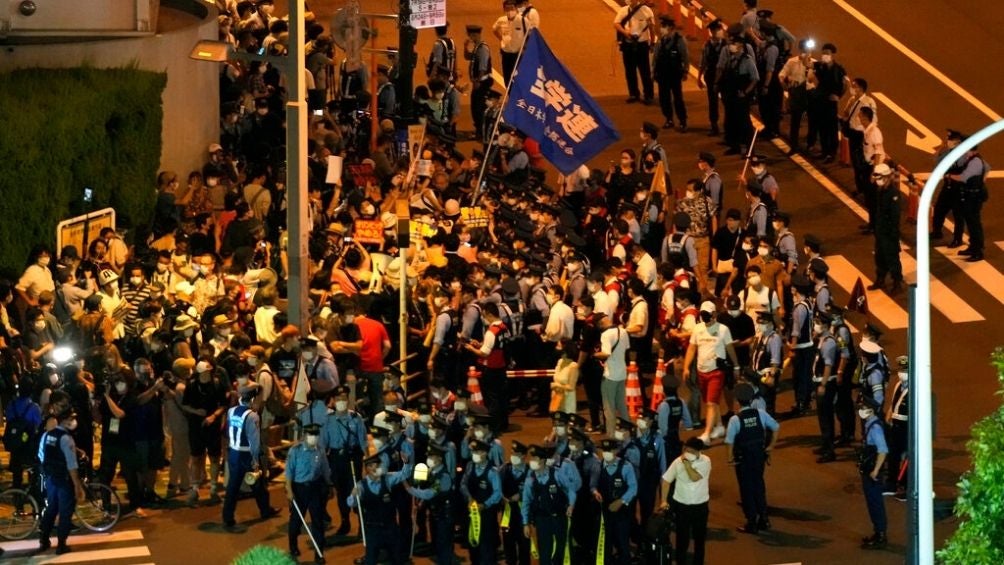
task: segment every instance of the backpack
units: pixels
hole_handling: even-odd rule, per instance
[[[791,238],[793,241],[795,238],[793,233],[788,232],[783,234],[782,234],[773,247],[771,252],[773,256],[787,266],[789,259],[787,255],[781,250],[780,243],[786,236]],[[814,305],[814,298],[813,300],[813,307]],[[773,229],[769,230],[773,232]]]
[[[258,373],[268,373],[273,382],[271,392],[269,396],[265,401],[265,407],[270,413],[276,417],[285,416],[289,416],[291,412],[289,407],[285,405],[286,398],[284,398],[278,384],[278,377],[270,371],[262,371]],[[258,377],[256,374],[256,381]]]
[[[7,420],[5,429],[2,440],[5,448],[9,453],[15,453],[31,448],[37,438],[38,433],[38,429],[30,429],[30,426],[26,419],[28,413],[36,403],[29,401],[22,408],[20,412],[15,412],[14,418]]]
[[[450,72],[449,82],[456,81],[456,53],[455,44],[451,38],[437,38],[435,44],[443,46],[445,57],[444,65]],[[426,68],[427,76],[431,76],[435,70],[431,56]]]

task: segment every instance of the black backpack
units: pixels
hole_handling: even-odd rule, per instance
[[[15,412],[12,419],[7,420],[5,429],[2,440],[5,448],[9,453],[17,453],[31,448],[37,440],[38,436],[38,429],[31,429],[26,419],[28,411],[36,404],[34,402],[30,402],[23,406],[21,412]]]

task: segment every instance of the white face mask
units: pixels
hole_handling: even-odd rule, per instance
[[[247,377],[238,377],[237,380],[238,385],[242,387],[247,385],[249,378]]]
[[[50,374],[49,379],[50,385],[54,386],[58,384],[59,382],[59,375],[57,374]]]
[[[761,166],[754,166],[756,167],[752,167],[752,171],[755,175],[759,176],[762,175],[765,171],[765,167]]]
[[[340,412],[344,412],[347,410],[348,406],[348,402],[344,400],[339,400],[335,402],[335,407],[336,411]]]
[[[560,437],[563,437],[567,435],[567,428],[564,426],[559,426],[555,427],[555,434]]]
[[[603,460],[608,463],[612,462],[615,458],[615,454],[612,452],[604,452],[602,456]]]
[[[645,430],[649,428],[648,423],[647,421],[643,419],[639,419],[636,423],[637,426],[639,430]]]
[[[115,384],[115,388],[116,392],[120,394],[124,394],[125,393],[127,389],[127,384],[124,382],[120,381]]]
[[[769,333],[770,331],[770,325],[768,324],[758,324],[758,332],[765,335]]]
[[[752,250],[752,244],[747,243],[743,243],[741,246],[742,250],[748,252]]]
[[[427,457],[426,462],[427,467],[431,469],[436,467],[438,465],[435,459],[431,457]]]
[[[355,315],[345,315],[344,318],[345,323],[350,324],[354,322]]]
[[[302,357],[305,361],[309,361],[313,359],[315,356],[315,352],[311,351],[305,351],[303,352],[302,353]]]
[[[864,408],[862,408],[858,410],[858,414],[861,419],[866,419],[872,415],[873,411],[870,409]]]
[[[545,460],[545,462],[546,466],[551,467],[555,465],[557,459],[549,458]]]
[[[75,430],[76,429],[78,425],[78,421],[74,418],[67,423],[67,429],[71,431]]]
[[[758,275],[754,275],[747,278],[749,286],[755,287],[759,285],[761,281],[761,277]]]
[[[374,476],[377,478],[383,476],[385,471],[383,467],[378,466],[374,471]]]
[[[897,372],[898,376],[901,382],[905,384],[907,382],[908,378],[908,372]]]
[[[143,282],[143,278],[141,277],[131,277],[130,279],[130,283],[131,285],[136,287],[140,286]]]
[[[373,443],[374,447],[378,450],[380,449],[384,446],[384,442],[382,439],[375,438],[373,439]]]
[[[758,247],[757,251],[759,256],[764,257],[766,257],[769,253],[769,249],[765,247]]]
[[[614,434],[615,439],[619,441],[623,441],[626,437],[627,435],[625,431],[621,430],[616,430]]]
[[[398,408],[399,407],[395,404],[385,404],[385,411],[392,412],[396,412]]]
[[[479,440],[483,440],[484,439],[486,434],[485,431],[481,430],[475,430],[474,434],[475,438]]]
[[[684,458],[689,461],[692,462],[696,461],[698,459],[698,455],[697,454],[689,453],[684,453]]]
[[[308,447],[314,447],[318,444],[319,436],[312,434],[307,434],[305,437],[305,442]]]
[[[431,415],[427,414],[422,414],[418,416],[418,421],[423,424],[427,424],[431,422]]]
[[[43,331],[46,327],[46,323],[44,320],[34,321],[33,327],[38,331]]]
[[[38,258],[38,265],[42,267],[46,267],[50,264],[51,258],[48,256],[43,256]]]
[[[458,412],[462,412],[466,411],[467,407],[466,402],[458,401],[454,403],[454,409]]]
[[[534,471],[538,471],[541,467],[541,464],[539,460],[530,460],[529,465],[530,469]]]
[[[253,356],[251,356],[246,359],[247,364],[251,367],[255,367],[258,366],[259,361],[257,357]]]
[[[516,466],[522,464],[522,457],[521,457],[517,455],[511,455],[510,457],[510,461],[512,465]]]
[[[740,312],[740,310],[736,309],[734,310],[729,310],[727,311],[730,316],[734,318],[739,316]]]
[[[478,453],[474,453],[471,458],[473,463],[477,464],[481,464],[483,462],[484,458],[483,454]]]

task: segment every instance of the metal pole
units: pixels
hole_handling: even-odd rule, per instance
[[[918,508],[917,483],[919,466],[915,462],[918,445],[917,422],[917,396],[914,392],[915,385],[917,378],[915,339],[916,327],[908,327],[908,357],[910,361],[908,368],[908,394],[907,398],[909,418],[908,423],[908,448],[904,460],[908,462],[908,480],[907,484],[908,492],[907,501],[909,510],[906,517],[907,547],[914,550],[908,552],[907,561],[908,565],[918,565],[918,521],[919,513]],[[916,291],[916,286],[912,285],[909,289],[908,303],[911,319],[915,316],[917,304]],[[898,469],[889,469],[889,473],[898,473]]]
[[[918,564],[927,565],[934,563],[933,492],[933,456],[931,362],[931,302],[929,215],[936,187],[951,166],[973,147],[1004,129],[1004,119],[987,126],[969,137],[941,159],[925,183],[920,196],[916,229],[917,270],[916,303],[913,322],[914,332],[912,345],[915,356],[911,364],[916,366],[916,379],[909,394],[916,397],[916,415],[918,442],[916,455],[918,515],[917,546],[911,549],[916,553]]]
[[[308,253],[307,249],[309,228],[307,224],[307,116],[306,93],[304,78],[305,60],[305,43],[304,0],[290,0],[289,5],[289,26],[288,59],[285,70],[289,89],[286,107],[286,172],[288,256],[289,271],[287,285],[289,322],[305,327],[309,312],[308,303]]]
[[[359,524],[363,546],[366,547],[367,543],[364,522],[362,503],[361,504],[362,489],[366,488],[364,480],[357,480],[354,462],[350,460],[350,469],[352,474],[352,478],[358,494],[356,496],[355,501],[359,516]]]
[[[414,116],[413,89],[413,72],[416,66],[417,56],[414,50],[417,39],[417,30],[410,25],[411,9],[410,0],[399,0],[399,63],[400,67],[398,84],[402,92],[396,93],[399,103],[398,114],[402,123],[409,124]]]
[[[398,242],[400,266],[399,271],[399,357],[400,363],[399,368],[404,375],[408,374],[407,367],[408,319],[407,298],[408,294],[407,253],[410,243],[410,217],[409,202],[407,197],[396,201],[396,213],[398,220]],[[406,395],[408,386],[406,380],[402,385]]]

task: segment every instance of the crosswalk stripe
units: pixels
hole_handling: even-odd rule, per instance
[[[903,308],[884,292],[878,291],[866,291],[870,313],[873,317],[878,319],[890,329],[899,329],[906,328],[908,324],[908,314]],[[842,255],[832,255],[824,258],[829,268],[829,279],[850,293],[859,277],[863,280],[865,285],[869,285],[873,282]]]
[[[138,557],[148,557],[152,554],[147,546],[139,546],[137,547],[115,548],[89,551],[75,552],[59,555],[46,556],[39,558],[34,558],[29,562],[35,565],[61,564],[93,562],[100,562],[109,560],[133,558]]]
[[[70,536],[68,540],[71,546],[103,544],[143,540],[143,533],[139,530],[126,530],[118,532],[78,535]],[[37,548],[39,544],[37,536],[29,539],[5,542],[0,543],[0,547],[6,551],[15,552],[32,550]]]
[[[981,321],[986,320],[981,314],[970,306],[968,302],[956,294],[937,278],[931,276],[931,304],[953,323],[960,323]],[[901,252],[900,257],[904,275],[908,279],[916,279],[916,260],[907,253]],[[965,265],[985,265],[993,272],[993,268],[987,263],[961,263]],[[984,283],[970,274],[982,288]]]
[[[934,248],[962,270],[982,288],[988,291],[999,302],[1004,304],[1004,293],[1000,292],[1004,289],[1004,275],[986,261],[966,262],[966,257],[958,254],[956,249],[949,249],[943,246]]]

